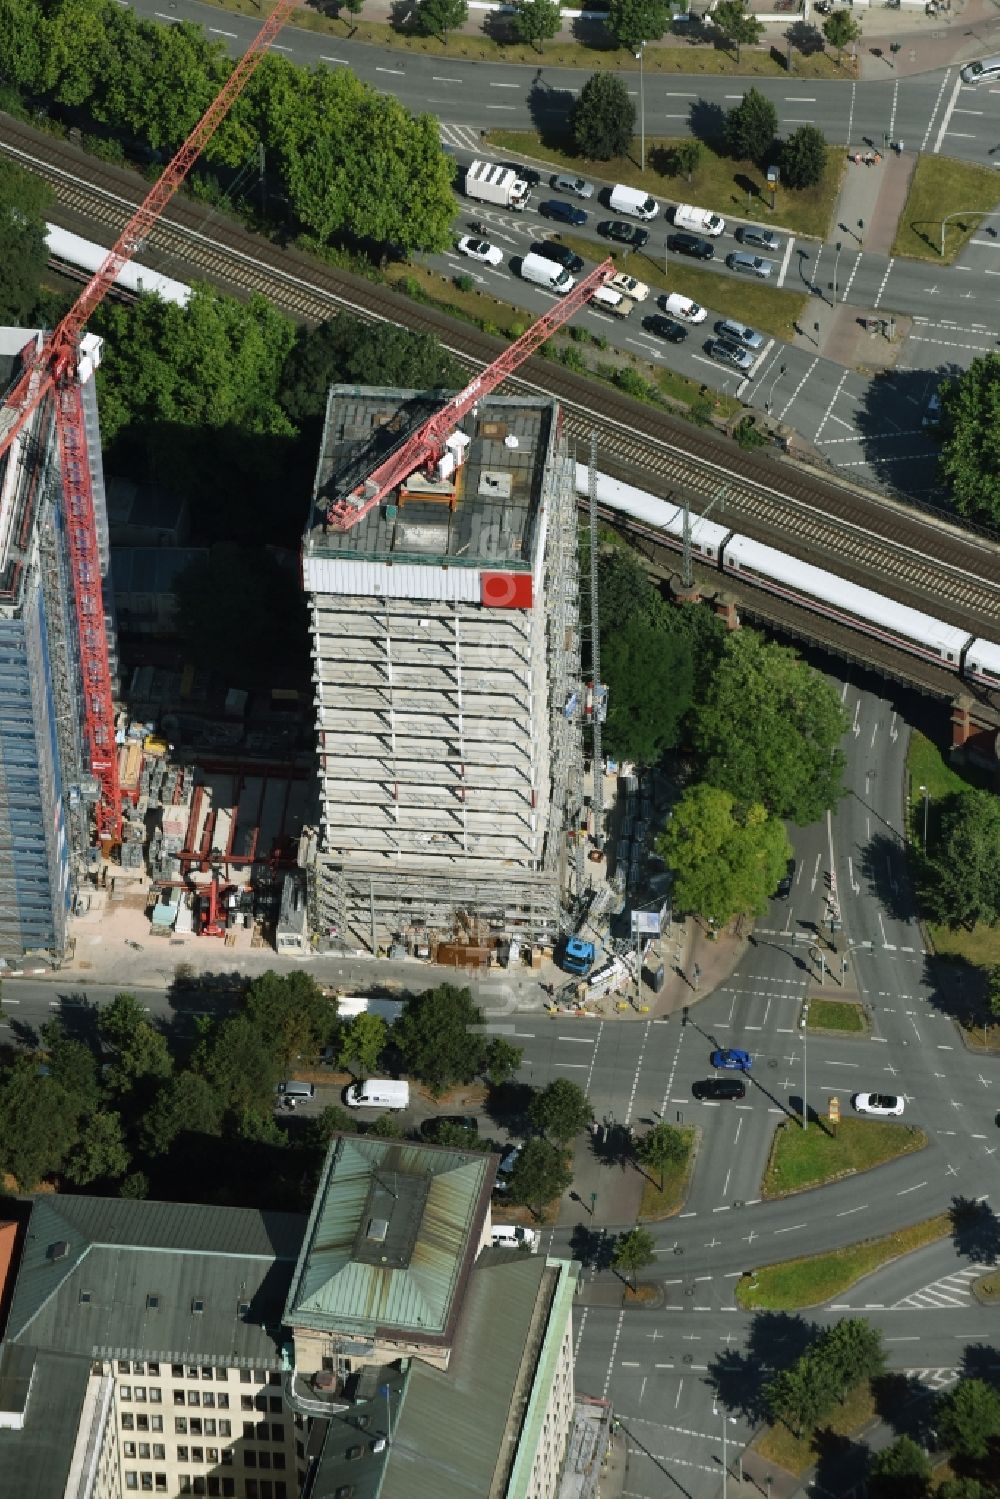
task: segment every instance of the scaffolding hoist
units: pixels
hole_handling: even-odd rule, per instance
[[[419,468],[434,465],[442,455],[447,438],[470,409],[490,394],[511,375],[614,274],[614,262],[610,257],[577,284],[490,365],[471,380],[467,386],[405,439],[349,494],[332,502],[327,511],[327,524],[335,530],[348,531]]]
[[[65,516],[79,646],[85,746],[98,791],[95,812],[97,837],[105,852],[122,837],[122,794],[119,781],[111,668],[104,612],[100,558],[82,392],[80,343],[86,324],[113,285],[120,271],[135,255],[254,72],[273,39],[293,9],[297,0],[280,0],[229,74],[226,82],[129,220],[69,311],[35,351],[26,343],[21,371],[0,407],[0,458],[4,457],[34,412],[51,394],[54,398]]]

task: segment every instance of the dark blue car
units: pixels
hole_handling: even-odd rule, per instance
[[[539,213],[552,219],[578,227],[587,224],[587,213],[582,209],[561,200],[555,199],[545,201],[539,204]]]
[[[713,1050],[710,1057],[710,1064],[716,1068],[731,1070],[750,1071],[752,1066],[752,1059],[750,1054],[745,1050],[734,1048]]]

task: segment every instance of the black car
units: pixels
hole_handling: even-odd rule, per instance
[[[746,1094],[746,1085],[740,1080],[735,1078],[717,1077],[695,1082],[692,1086],[692,1095],[697,1100],[742,1100]]]
[[[454,1128],[464,1130],[474,1134],[478,1134],[478,1121],[476,1116],[443,1115],[429,1117],[421,1123],[420,1134],[425,1139],[433,1141],[438,1135],[443,1126],[450,1126]]]
[[[671,251],[703,260],[709,260],[714,258],[715,252],[714,246],[695,235],[685,232],[679,232],[668,236],[667,245]]]
[[[796,863],[795,859],[788,859],[786,874],[779,882],[775,894],[775,898],[787,898],[790,894],[796,867]]]
[[[648,243],[649,233],[645,228],[620,221],[605,221],[598,226],[599,233],[616,242],[641,249]]]
[[[681,343],[688,337],[687,329],[680,323],[668,317],[660,315],[651,315],[643,320],[643,328],[648,331],[673,343]]]
[[[575,274],[583,270],[584,262],[580,256],[567,247],[551,241],[542,241],[531,244],[530,253],[538,255],[557,263],[571,273]]]
[[[559,199],[552,199],[541,202],[538,206],[538,212],[543,216],[577,227],[581,227],[587,223],[587,215],[586,211]]]
[[[508,169],[514,171],[519,179],[527,183],[529,187],[535,187],[539,185],[542,179],[539,172],[520,163],[514,162],[503,162],[498,164],[503,169]]]

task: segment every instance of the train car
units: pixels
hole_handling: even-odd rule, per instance
[[[746,537],[733,535],[725,546],[722,561],[723,570],[746,579],[844,623],[867,630],[871,635],[957,672],[961,670],[963,653],[970,642],[969,633],[847,580]]]
[[[653,529],[663,532],[666,543],[681,547],[683,535],[683,508],[604,474],[597,474],[597,501],[600,506],[623,513]],[[731,533],[730,529],[692,513],[690,518],[692,548],[705,561],[717,566],[724,542]],[[575,484],[578,494],[584,497],[589,496],[589,470],[587,464],[577,463]]]
[[[966,651],[963,666],[963,674],[970,681],[992,688],[1000,688],[1000,645],[977,637],[973,639]]]
[[[103,264],[109,249],[52,224],[46,224],[46,238],[50,262],[56,266],[64,266],[92,274]],[[116,284],[124,290],[136,294],[156,294],[163,300],[183,307],[187,305],[192,294],[191,287],[133,261],[123,267],[116,278]]]

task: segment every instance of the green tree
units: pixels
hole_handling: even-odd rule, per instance
[[[761,164],[772,154],[778,126],[777,110],[773,103],[755,88],[750,88],[744,95],[740,103],[727,112],[724,129],[725,144],[730,155],[737,160],[748,160]]]
[[[993,1385],[982,1379],[964,1378],[937,1400],[937,1427],[942,1441],[951,1451],[964,1458],[979,1460],[987,1457],[993,1444],[1000,1436],[1000,1393]]]
[[[249,984],[244,1000],[245,1012],[259,1030],[269,1038],[283,1067],[287,1068],[297,1059],[313,1060],[330,1038],[336,1023],[337,1002],[325,995],[312,977],[300,970],[285,974],[268,971]]]
[[[220,1133],[222,1110],[217,1092],[204,1076],[189,1069],[178,1073],[159,1089],[153,1102],[144,1115],[142,1130],[143,1148],[152,1156],[168,1153],[180,1133],[214,1136]]]
[[[735,45],[737,63],[740,59],[742,45],[754,45],[759,41],[763,31],[763,27],[753,14],[744,10],[744,0],[719,0],[711,16],[712,21],[725,39]]]
[[[367,1129],[366,1133],[381,1138],[393,1139],[400,1138],[402,1134],[402,1127],[400,1121],[393,1115],[389,1113],[381,1114]]]
[[[542,52],[541,43],[552,39],[558,35],[562,24],[561,12],[558,0],[513,0],[514,8],[509,20],[512,33],[519,42],[533,45],[537,51]]]
[[[0,283],[0,323],[27,327],[37,305],[41,280],[46,268],[47,256],[45,221],[52,199],[51,189],[45,181],[7,161],[0,161],[0,263],[5,268]]]
[[[682,1130],[661,1121],[636,1142],[636,1156],[642,1164],[659,1172],[661,1193],[663,1189],[666,1168],[671,1165],[678,1164],[687,1159],[689,1148],[688,1142]]]
[[[215,1090],[221,1112],[235,1119],[248,1112],[271,1116],[274,1107],[275,1091],[284,1071],[283,1064],[267,1034],[245,1013],[220,1021],[201,1043],[194,1061],[195,1068]]]
[[[625,156],[630,149],[635,127],[635,107],[630,98],[625,81],[609,70],[590,75],[570,109],[569,124],[576,151],[584,158],[602,161]]]
[[[465,1128],[445,1119],[439,1123],[434,1133],[433,1143],[465,1152],[486,1152],[490,1147],[489,1142],[481,1139],[477,1131]]]
[[[988,1001],[991,1014],[996,1019],[1000,1019],[1000,966],[992,966],[988,971]]]
[[[338,1134],[355,1134],[357,1130],[357,1123],[348,1110],[338,1105],[327,1105],[318,1116],[309,1117],[305,1122],[304,1135],[307,1148],[325,1153],[333,1137]]]
[[[831,1381],[839,1386],[842,1396],[863,1380],[869,1380],[884,1372],[885,1358],[881,1332],[862,1318],[845,1318],[834,1324],[815,1343],[812,1355],[829,1373]]]
[[[65,1163],[65,1173],[69,1180],[82,1187],[91,1186],[95,1183],[124,1177],[130,1164],[130,1155],[125,1143],[121,1118],[115,1111],[101,1111],[92,1115],[86,1122]]]
[[[469,1028],[483,1026],[483,1015],[473,1000],[470,989],[444,984],[408,999],[403,1014],[393,1029],[393,1040],[410,1072],[425,1083],[437,1094],[456,1082],[471,1082],[482,1070],[485,1053],[485,1042]]]
[[[592,1105],[586,1094],[578,1085],[567,1079],[560,1078],[553,1081],[533,1098],[529,1111],[532,1123],[546,1135],[560,1145],[565,1145],[585,1129],[593,1117]]]
[[[134,1171],[125,1176],[119,1185],[118,1194],[120,1198],[130,1200],[145,1200],[149,1195],[150,1184],[147,1175],[140,1171]]]
[[[841,61],[844,48],[849,44],[859,39],[861,35],[861,26],[850,9],[840,9],[832,12],[822,23],[822,31],[828,43],[837,49],[839,63]]]
[[[44,1045],[49,1074],[64,1090],[78,1118],[96,1112],[101,1100],[101,1089],[97,1058],[86,1043],[69,1036],[62,1021],[55,1019],[41,1026],[41,1038]]]
[[[0,53],[3,81],[29,93],[38,94],[44,91],[44,53],[45,31],[41,23],[37,0],[0,0]]]
[[[946,1480],[938,1486],[935,1492],[935,1499],[989,1499],[979,1480],[966,1477],[953,1477]]]
[[[868,1490],[873,1499],[923,1499],[930,1491],[931,1467],[926,1452],[909,1436],[903,1435],[873,1457],[869,1473]]]
[[[668,170],[671,174],[684,175],[689,184],[701,161],[703,149],[701,142],[692,137],[678,142],[669,148]]]
[[[846,715],[832,687],[790,648],[768,643],[756,632],[744,629],[729,635],[702,702],[695,710],[692,737],[704,780],[727,791],[744,804],[761,801],[772,815],[788,818],[802,826],[818,819],[841,795],[844,758],[838,743],[847,726]]]
[[[341,1035],[337,1064],[357,1077],[369,1076],[378,1071],[378,1063],[387,1041],[387,1025],[380,1016],[363,1011],[352,1020],[345,1023]]]
[[[816,125],[806,124],[797,128],[783,143],[781,149],[781,167],[784,186],[794,189],[802,189],[814,186],[822,179],[826,165],[826,139]]]
[[[438,37],[442,41],[446,40],[448,32],[463,27],[468,18],[468,6],[465,0],[417,0],[414,13],[415,27],[419,34]]]
[[[426,389],[455,389],[463,387],[466,378],[453,356],[443,350],[436,337],[390,324],[370,324],[345,312],[315,327],[301,329],[287,356],[280,380],[279,400],[290,418],[297,422],[321,417],[325,411],[328,387],[336,383],[388,385]]]
[[[131,994],[121,993],[99,1013],[98,1031],[105,1049],[110,1053],[106,1076],[108,1088],[119,1096],[131,1093],[143,1084],[143,1090],[170,1075],[172,1063],[166,1038],[146,1017],[142,1006]]]
[[[618,1236],[612,1262],[615,1269],[624,1273],[626,1277],[632,1280],[633,1289],[637,1288],[638,1271],[655,1260],[655,1242],[651,1233],[643,1228],[637,1227]]]
[[[486,1043],[483,1071],[489,1082],[495,1086],[499,1086],[513,1078],[521,1065],[524,1051],[502,1037],[493,1037]]]
[[[536,1217],[540,1217],[545,1204],[565,1191],[572,1183],[572,1173],[568,1165],[567,1152],[548,1140],[536,1137],[526,1142],[517,1159],[509,1178],[509,1187],[504,1199],[513,1203],[530,1206]]]
[[[360,15],[364,6],[365,0],[338,0],[338,18],[342,18],[342,12],[345,11],[354,16]],[[352,32],[355,28],[349,26]]]
[[[989,523],[1000,521],[1000,354],[990,353],[975,358],[965,372],[948,382],[942,390],[942,430],[944,437],[939,460],[942,473],[948,485],[952,504],[960,514]]]
[[[663,624],[668,608],[632,549],[620,546],[605,547],[599,552],[597,565],[602,649],[619,632],[635,621],[651,626]],[[589,588],[583,598],[585,608],[589,606]]]
[[[37,1064],[32,1057],[18,1056],[0,1084],[0,1170],[10,1172],[23,1192],[32,1190],[45,1178],[61,1170],[75,1142],[77,1133],[76,1112],[70,1105],[64,1089],[51,1076],[39,1076]]]
[[[997,858],[997,849],[1000,845],[1000,798],[988,791],[970,790],[953,794],[940,803],[939,830],[926,861],[926,873],[922,881],[922,896],[930,917],[954,929],[972,929],[978,921],[993,926],[1000,918],[1000,862]]]
[[[681,722],[691,703],[694,679],[692,653],[686,639],[636,618],[610,638],[601,655],[602,676],[609,689],[608,709],[603,741],[610,754],[646,765],[656,764],[665,752],[676,745]]]
[[[665,0],[609,0],[606,24],[609,31],[621,47],[634,51],[644,42],[658,41],[663,35],[668,25],[668,8]]]
[[[724,924],[739,914],[762,915],[792,852],[783,823],[769,816],[763,807],[755,803],[741,810],[730,793],[702,783],[686,788],[663,835],[657,840],[656,849],[674,872],[674,900],[677,910],[691,911]]]
[[[813,1430],[819,1422],[835,1405],[839,1393],[831,1381],[829,1372],[807,1351],[788,1369],[782,1371],[765,1387],[765,1394],[772,1419],[783,1422],[798,1438]]]

